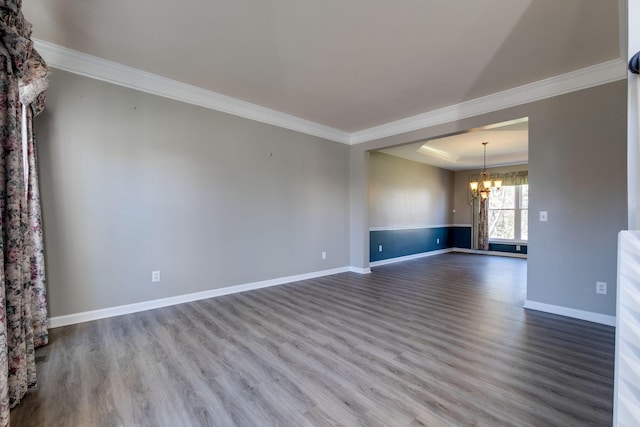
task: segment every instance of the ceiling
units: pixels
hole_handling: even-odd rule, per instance
[[[414,161],[454,171],[475,169],[482,168],[484,163],[483,142],[488,142],[486,162],[487,167],[493,167],[528,163],[528,118],[522,118],[506,122],[493,124],[459,134],[419,141],[378,151],[384,153]]]
[[[24,16],[33,24],[33,38],[142,70],[350,133],[384,124],[619,58],[625,29],[620,29],[618,5],[625,1],[601,0],[492,0],[473,1],[403,0],[322,0],[184,0],[179,2],[166,0],[30,0],[23,3]]]

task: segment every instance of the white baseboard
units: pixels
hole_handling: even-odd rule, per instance
[[[420,258],[452,252],[454,250],[451,248],[446,248],[448,249],[437,250],[415,254],[410,255],[406,256],[398,257],[377,261],[371,262],[370,265],[371,267],[375,267],[384,265],[389,264],[411,260]]]
[[[452,252],[468,253],[473,254],[486,255],[490,255],[506,257],[520,258],[527,259],[527,254],[520,253],[516,253],[497,251],[479,250],[463,248],[456,248],[452,248]]]
[[[364,268],[360,267],[350,266],[349,269],[350,273],[351,272],[362,274],[369,274],[371,273],[371,269],[369,268]]]
[[[560,306],[543,303],[529,300],[525,300],[524,309],[529,309],[574,318],[616,327],[616,317],[614,316]]]
[[[370,269],[363,269],[354,270],[356,267],[343,267],[326,270],[267,280],[198,292],[119,306],[53,317],[49,319],[49,328],[54,328],[101,319],[139,312],[173,305],[237,293],[294,282],[311,279],[352,271],[364,274],[366,270],[370,273]]]

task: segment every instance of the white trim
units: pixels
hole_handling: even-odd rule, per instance
[[[49,65],[58,69],[144,92],[235,115],[241,117],[346,144],[350,144],[350,137],[349,133],[281,112],[193,86],[151,73],[83,53],[41,40],[35,39],[34,43],[35,47]]]
[[[461,248],[457,248],[456,247],[452,248],[453,253],[454,252],[474,254],[481,255],[489,255],[507,257],[517,258],[521,258],[526,259],[528,254],[520,253],[515,253],[499,251],[477,250],[473,249]]]
[[[442,254],[449,253],[453,251],[452,247],[447,249],[437,250],[415,254],[410,255],[406,256],[392,258],[378,261],[370,262],[370,267],[375,267],[389,264],[411,260],[426,257]]]
[[[489,239],[489,243],[508,245],[511,245],[516,246],[514,245],[526,246],[528,245],[528,241],[512,240],[502,239]]]
[[[628,30],[629,22],[634,22],[628,16],[628,0],[618,0],[619,28],[619,38],[620,58],[628,58],[628,38]]]
[[[350,272],[352,272],[360,274],[369,274],[371,273],[371,269],[369,268],[364,268],[352,266],[350,266],[349,269]]]
[[[606,325],[616,327],[616,317],[599,313],[592,312],[566,307],[548,304],[530,300],[526,300],[524,304],[523,308],[564,316]]]
[[[471,224],[442,224],[440,225],[422,225],[400,226],[388,226],[370,227],[368,231],[391,231],[401,230],[424,229],[440,228],[451,227],[471,227]]]
[[[486,96],[352,133],[347,132],[274,110],[144,71],[80,52],[42,40],[34,39],[34,45],[49,65],[55,68],[91,78],[207,108],[342,143],[351,145],[374,140],[515,106],[627,78],[627,65],[625,60],[617,59]]]
[[[479,115],[571,92],[624,79],[627,77],[626,62],[620,58],[588,67],[507,90],[403,119],[356,132],[351,134],[351,144],[357,144],[392,136],[420,129]]]
[[[215,289],[194,293],[124,305],[54,317],[49,319],[49,327],[53,328],[128,314],[210,298],[268,287],[274,286],[352,271],[353,267],[343,267],[333,269],[285,277],[244,284]]]

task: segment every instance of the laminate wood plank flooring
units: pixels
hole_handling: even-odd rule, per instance
[[[50,344],[36,351],[39,389],[29,393],[11,413],[12,426],[462,426],[610,426],[612,421],[614,344],[614,328],[523,309],[526,281],[526,260],[467,254],[446,254],[378,267],[369,275],[346,273],[50,330]]]

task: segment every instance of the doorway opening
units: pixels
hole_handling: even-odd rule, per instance
[[[369,167],[369,216],[370,266],[374,266],[451,251],[479,253],[526,258],[528,251],[528,117],[503,122],[495,123],[450,135],[416,141],[370,152]],[[484,156],[482,142],[486,142],[486,172],[493,181],[500,180],[502,185],[490,193],[485,206],[470,188],[470,183],[481,179],[484,166]],[[482,224],[485,220],[487,243],[481,248],[479,235]],[[486,215],[481,219],[480,208],[486,208]]]

